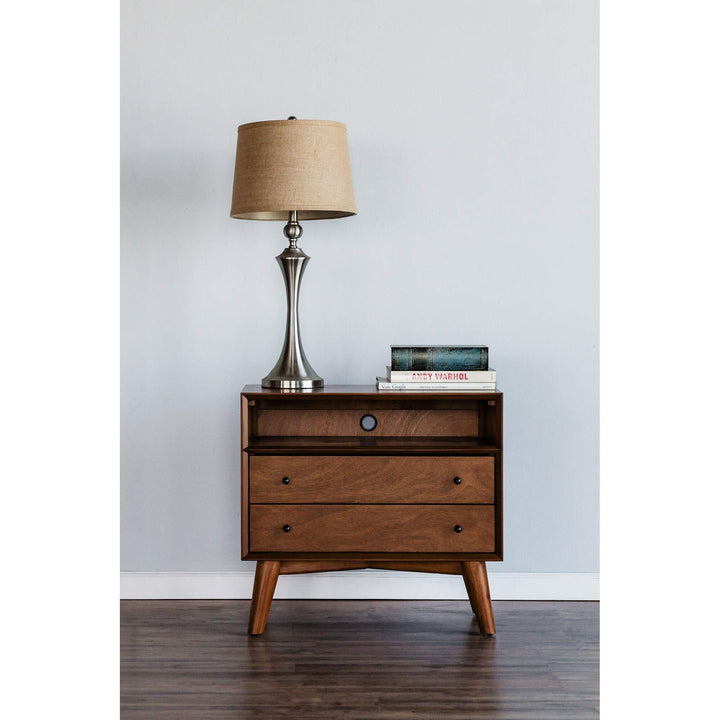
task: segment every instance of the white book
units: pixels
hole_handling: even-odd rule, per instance
[[[481,390],[496,390],[496,382],[416,382],[406,383],[392,382],[382,377],[377,377],[377,390],[472,390],[476,391]]]
[[[497,383],[497,372],[492,368],[483,371],[477,370],[439,371],[432,370],[424,371],[393,371],[390,366],[387,366],[387,381],[396,383],[437,382],[452,382]]]

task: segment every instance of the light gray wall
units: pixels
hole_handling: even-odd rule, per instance
[[[307,223],[301,245],[312,258],[304,280],[301,310],[304,345],[311,362],[328,383],[371,383],[389,361],[390,343],[487,343],[506,401],[506,560],[493,571],[596,572],[598,562],[598,11],[595,0],[398,1],[122,0],[122,569],[126,571],[225,571],[251,568],[239,560],[239,394],[244,384],[257,382],[277,360],[284,326],[284,289],[274,256],[283,249],[282,225],[229,219],[237,124],[289,116],[341,120],[348,126],[358,217]]]

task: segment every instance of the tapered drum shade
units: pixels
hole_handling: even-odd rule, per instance
[[[288,220],[289,211],[297,211],[298,220],[338,218],[356,214],[346,129],[342,122],[292,119],[288,120],[255,122],[239,126],[231,214],[233,218],[257,220]]]

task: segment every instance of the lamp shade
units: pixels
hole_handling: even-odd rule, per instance
[[[307,220],[346,217],[357,213],[352,183],[346,127],[342,122],[292,119],[288,120],[255,122],[239,126],[231,214],[232,218],[287,221],[289,211],[297,211],[297,220]]]

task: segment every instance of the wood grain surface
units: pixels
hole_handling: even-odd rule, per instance
[[[487,637],[480,632],[467,601],[332,601],[274,600],[271,621],[262,637],[245,634],[250,600],[125,601],[121,602],[121,720],[598,720],[598,602],[494,602],[497,636]]]
[[[250,503],[338,503],[357,504],[380,503],[470,504],[475,503],[488,504],[494,502],[495,462],[493,457],[416,457],[270,456],[252,456],[249,467]]]
[[[319,455],[340,454],[355,456],[362,454],[369,455],[448,455],[458,455],[499,454],[500,448],[489,439],[482,437],[458,438],[411,438],[348,436],[314,436],[306,437],[252,436],[246,449],[251,454]]]
[[[318,409],[311,407],[301,407],[296,409],[258,409],[257,414],[257,435],[262,436],[352,436],[375,437],[448,437],[477,436],[479,427],[477,411],[471,408],[456,410],[416,409],[398,410],[370,407],[364,410],[334,408],[330,409]],[[368,412],[377,419],[377,427],[371,431],[362,430],[360,419]]]
[[[472,553],[493,552],[495,545],[495,509],[493,505],[289,505],[251,504],[250,509],[250,552],[257,552],[413,552],[417,553],[444,552]],[[461,526],[462,532],[455,532],[455,526]],[[290,531],[284,532],[283,526],[290,526]]]
[[[449,561],[332,561],[283,560],[280,565],[280,574],[299,574],[313,572],[321,572],[363,569],[379,569],[429,573],[450,574],[458,575],[462,573],[462,563]]]
[[[460,399],[464,401],[475,398],[490,399],[501,397],[503,393],[497,390],[475,391],[460,390],[456,391],[451,390],[433,391],[422,390],[416,391],[409,390],[401,391],[378,391],[376,385],[329,385],[310,391],[290,391],[277,389],[263,388],[259,385],[248,384],[243,387],[241,392],[253,400],[262,400],[268,398],[304,404],[309,400],[322,402],[326,399],[337,401],[351,400],[361,396],[365,397],[370,400],[407,402],[407,400],[420,399],[424,402],[437,400]]]

